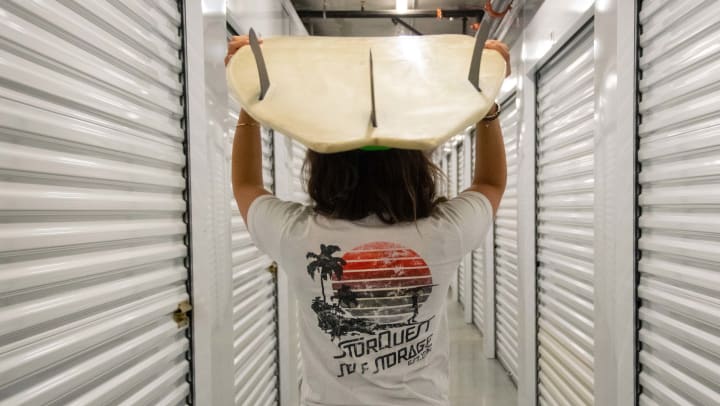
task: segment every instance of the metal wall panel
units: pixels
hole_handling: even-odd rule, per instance
[[[448,185],[449,181],[449,173],[448,160],[446,154],[441,160],[441,167],[444,177],[441,182],[442,195],[449,197],[449,189]]]
[[[235,379],[235,404],[244,405],[264,405],[277,403],[277,360],[276,285],[273,274],[269,270],[273,261],[258,250],[253,244],[234,200],[232,206],[232,256],[233,278],[233,326],[234,338],[233,347],[236,372]]]
[[[536,72],[561,49],[593,18],[594,13],[615,13],[614,0],[609,2],[590,0],[545,0],[523,31],[522,47],[512,47],[519,55],[513,59],[522,61],[518,77],[518,95],[521,123],[519,131],[518,166],[518,252],[522,253],[518,258],[519,284],[519,354],[518,403],[524,405],[534,405],[539,402],[537,365],[538,361],[536,328],[539,305],[537,301],[537,248],[536,232],[537,213],[536,154],[537,150],[536,105],[537,99]],[[602,53],[615,53],[617,41],[597,44],[607,44]],[[625,403],[607,403],[613,405],[625,405]],[[612,87],[614,82],[610,81],[606,85]],[[622,39],[632,41],[631,37]]]
[[[441,156],[440,150],[441,149],[437,148],[432,152],[431,156],[431,160],[441,171],[442,169],[442,163],[440,158]],[[436,188],[436,193],[438,196],[442,195],[443,191],[442,190],[441,182],[438,181],[441,179],[437,179]]]
[[[515,380],[517,379],[518,352],[518,307],[517,234],[517,137],[519,120],[514,95],[507,100],[501,106],[502,112],[500,120],[506,152],[507,168],[507,182],[506,189],[496,215],[494,231],[495,295],[495,334],[497,358]]]
[[[66,404],[185,404],[190,394],[187,325],[172,320],[179,303],[189,301],[187,268],[184,133],[182,16],[175,2],[145,2],[127,0],[115,2],[44,2],[4,1],[0,6],[3,21],[0,25],[0,116],[0,353],[0,403],[11,405]]]
[[[485,309],[484,300],[485,302],[485,252],[484,247],[473,250],[471,261],[472,265],[472,289],[473,293],[472,304],[473,309],[472,314],[473,323],[480,331],[484,333]]]
[[[472,295],[472,320],[474,325],[483,333],[485,333],[484,329],[485,317],[485,251],[484,246],[473,250],[471,255]],[[476,164],[476,135],[473,131],[470,141],[471,147],[471,178]]]
[[[462,147],[457,151],[463,156],[460,159],[460,175],[462,178],[462,182],[458,189],[461,191],[465,190],[471,186],[473,176],[471,139],[474,132],[474,127],[469,127],[464,134],[458,135],[458,141]],[[472,250],[461,261],[461,265],[464,269],[463,275],[465,280],[464,285],[464,296],[466,299],[466,306],[464,306],[464,321],[470,325],[473,321],[473,279]]]
[[[300,390],[302,384],[303,374],[303,362],[299,334],[300,325],[299,324],[299,319],[300,317],[298,309],[296,305],[295,319],[296,317],[296,325],[298,333],[296,338],[297,360],[297,380],[298,390]]]
[[[454,190],[455,195],[465,189],[463,176],[464,172],[464,156],[463,143],[458,143],[455,147],[455,173],[454,171],[455,180]],[[461,260],[458,270],[458,299],[461,305],[465,306],[465,262]]]
[[[234,399],[236,405],[250,406],[259,405],[275,405],[278,401],[278,339],[277,316],[277,289],[272,260],[261,252],[252,242],[235,200],[232,196],[232,185],[228,182],[230,202],[231,242],[232,292],[233,358],[235,371],[234,382],[235,390]],[[261,127],[263,181],[266,189],[272,191],[274,184],[274,162],[273,131]],[[228,132],[227,158],[231,158],[232,141],[240,107],[234,100],[230,99],[229,121],[231,125]]]
[[[307,148],[303,145],[293,140],[292,142],[291,161],[291,172],[294,176],[292,182],[292,194],[293,200],[306,204],[310,204],[310,199],[306,189],[306,182],[303,167],[307,151]]]
[[[452,142],[451,141],[445,144],[445,145],[450,152],[447,153],[445,158],[446,172],[447,178],[446,180],[447,196],[450,200],[457,195],[458,176],[456,152],[452,146]],[[461,289],[460,273],[459,268],[455,275],[454,286],[451,286],[454,290],[453,294],[456,300],[460,301],[460,296],[463,289]]]
[[[593,392],[594,323],[593,260],[593,211],[594,169],[593,154],[594,120],[594,68],[592,26],[587,26],[539,70],[537,82],[537,215],[538,375],[538,396],[541,404],[589,405],[594,403]]]
[[[638,160],[641,166],[639,177],[640,235],[638,246],[640,250],[638,296],[639,405],[720,405],[720,112],[718,78],[720,67],[720,28],[717,17],[720,13],[720,3],[713,1],[680,1],[653,0],[643,2],[639,14],[641,55],[639,59],[641,98],[637,109],[640,115]]]
[[[290,140],[290,173],[292,174],[291,189],[290,193],[292,200],[306,204],[310,204],[311,200],[306,190],[306,183],[304,170],[304,163],[307,152],[307,148],[303,145],[293,140]],[[300,317],[296,306],[296,311],[295,322],[297,326],[298,334],[296,338],[297,342],[297,370],[298,386],[301,385],[303,377],[303,362],[300,347],[299,335],[300,327],[299,323]]]
[[[456,152],[451,147],[452,153],[447,154],[448,166],[448,193],[450,198],[457,196],[458,190],[458,164],[456,156]]]
[[[263,159],[262,161],[264,186],[267,190],[274,193],[275,191],[275,175],[274,168],[275,164],[274,159],[274,130],[270,129],[262,128],[261,138],[262,142]]]
[[[298,403],[298,390],[299,352],[297,336],[297,323],[295,301],[293,287],[288,285],[287,275],[279,271],[276,282],[278,317],[278,379],[282,385],[279,389],[279,403],[292,405]],[[281,35],[308,35],[289,0],[227,0],[228,23],[244,34],[250,27],[254,27],[255,31],[266,37]],[[292,142],[274,129],[263,130],[262,134],[263,148],[263,174],[266,188],[282,199],[306,201],[296,198],[300,195],[294,191],[302,191],[302,183],[292,168],[298,164],[293,159]],[[272,160],[268,159],[270,154],[274,155]]]

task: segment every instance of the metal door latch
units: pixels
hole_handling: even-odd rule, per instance
[[[189,322],[188,312],[192,310],[192,305],[186,300],[179,303],[177,309],[173,313],[173,319],[177,324],[179,329],[188,326]]]
[[[272,274],[274,279],[278,278],[277,277],[278,266],[276,262],[274,261],[267,267],[267,271]]]

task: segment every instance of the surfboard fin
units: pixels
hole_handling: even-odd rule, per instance
[[[474,47],[470,66],[468,79],[473,86],[480,92],[483,90],[479,87],[479,75],[484,45],[489,36],[490,24],[486,21],[483,23],[481,22],[480,28],[476,34]],[[482,20],[488,20],[484,18]]]
[[[260,85],[260,92],[258,100],[263,100],[269,88],[270,84],[269,78],[266,66],[256,33],[252,27],[249,31],[249,43],[255,59],[259,77]]]
[[[376,105],[375,101],[374,78],[373,65],[372,50],[370,50],[369,55],[370,80],[371,102],[371,122],[374,128],[377,128]]]

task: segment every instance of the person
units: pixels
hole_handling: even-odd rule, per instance
[[[471,187],[449,200],[437,195],[436,183],[442,175],[425,152],[395,149],[376,151],[357,150],[323,155],[309,150],[306,159],[307,190],[313,202],[310,206],[279,199],[263,188],[260,125],[246,111],[241,111],[234,138],[232,156],[232,182],[235,199],[255,244],[277,262],[286,275],[299,307],[300,347],[304,365],[301,392],[301,405],[444,406],[449,404],[449,344],[446,305],[448,288],[462,258],[483,242],[505,189],[506,181],[505,151],[496,103],[486,118],[476,125],[476,163]],[[239,48],[248,44],[247,36],[235,36],[229,43],[225,64]],[[497,41],[488,41],[485,46],[501,53],[510,67],[508,47]]]

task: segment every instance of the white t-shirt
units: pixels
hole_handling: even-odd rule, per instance
[[[464,256],[481,245],[492,220],[492,208],[486,197],[477,192],[467,191],[440,205],[432,216],[413,223],[385,225],[375,215],[359,221],[330,219],[314,213],[310,207],[280,200],[270,195],[261,196],[252,203],[248,215],[248,229],[256,245],[276,261],[288,277],[290,287],[296,294],[300,320],[300,345],[304,368],[301,390],[301,405],[306,406],[402,406],[449,405],[449,346],[446,307],[446,297],[450,281]]]

